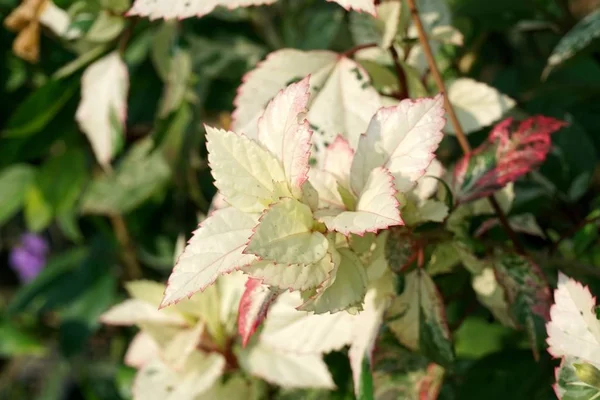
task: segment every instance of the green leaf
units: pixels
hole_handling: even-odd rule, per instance
[[[117,37],[125,27],[125,21],[122,17],[103,11],[98,16],[86,34],[86,39],[92,42],[100,43],[109,42]]]
[[[105,175],[93,181],[83,196],[81,209],[83,213],[96,214],[105,214],[109,215],[126,213],[134,209],[158,191],[167,183],[170,176],[170,169],[163,156],[160,152],[150,152],[153,145],[151,139],[137,143],[128,153],[115,172],[110,175]]]
[[[192,70],[192,59],[189,51],[177,49],[174,54],[170,63],[171,67],[168,73],[163,95],[161,101],[160,110],[158,115],[162,118],[177,110],[181,105],[191,82]]]
[[[528,334],[535,359],[539,358],[539,349],[544,347],[546,336],[545,324],[549,318],[549,311],[551,303],[551,297],[550,290],[544,276],[538,266],[523,256],[512,254],[503,254],[496,258],[494,262],[497,280],[504,289],[509,303],[509,309],[513,318]]]
[[[600,37],[600,8],[588,15],[576,24],[557,44],[548,60],[546,68],[542,76],[546,77],[556,67],[579,52],[592,43],[596,39]]]
[[[35,337],[5,321],[0,321],[0,356],[11,357],[25,355],[38,355],[43,354],[46,350],[42,343],[38,341]]]
[[[23,164],[17,164],[5,169],[0,172],[0,226],[17,213],[22,206],[29,186],[35,175],[35,170],[30,166]]]
[[[81,194],[84,186],[87,180],[86,161],[85,151],[78,149],[72,149],[66,151],[59,155],[48,160],[40,169],[36,177],[36,182],[40,190],[43,197],[50,206],[56,215],[61,215],[70,211],[73,209]]]
[[[404,290],[400,296],[396,298],[388,311],[391,321],[388,326],[402,344],[413,350],[418,350],[424,355],[442,366],[450,365],[454,360],[454,352],[449,330],[445,318],[444,303],[431,277],[420,268],[405,275]]]
[[[179,31],[177,22],[168,20],[161,23],[154,33],[154,37],[150,54],[152,62],[156,71],[161,79],[166,82],[168,79],[172,61],[172,52],[178,36]]]
[[[25,205],[24,212],[25,220],[28,230],[35,232],[39,232],[45,229],[49,225],[52,220],[53,212],[51,205],[46,200],[37,183],[30,186],[25,197]]]
[[[361,370],[360,383],[360,390],[357,396],[358,400],[373,400],[374,398],[373,376],[370,362],[369,357],[365,356],[363,360],[363,365]]]
[[[491,323],[479,317],[469,317],[463,321],[459,328],[454,334],[456,345],[456,351],[457,357],[469,359],[477,359],[496,352],[501,351],[506,340],[511,337],[513,330],[496,323]]]
[[[17,108],[11,116],[2,132],[3,137],[26,137],[34,134],[44,129],[75,93],[78,87],[79,82],[75,79],[68,80],[51,80],[28,96]]]

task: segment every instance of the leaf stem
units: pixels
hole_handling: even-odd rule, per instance
[[[389,48],[394,64],[395,70],[399,84],[399,88],[398,99],[401,100],[405,99],[409,97],[408,87],[406,74],[400,63],[399,55],[396,49],[395,49],[393,45]]]
[[[110,218],[118,243],[119,242],[121,249],[121,255],[125,268],[127,280],[135,280],[141,278],[142,274],[140,265],[135,254],[135,249],[132,241],[127,229],[125,221],[121,215],[112,215]]]
[[[438,68],[424,28],[422,23],[414,0],[407,0],[413,22],[417,30],[420,43],[423,48],[424,53],[433,77],[439,90],[443,96],[446,110],[460,145],[465,154],[470,154],[471,148],[465,134],[459,122],[455,111],[449,99],[443,79]],[[507,218],[493,195],[488,197],[490,203],[497,215],[505,231],[513,243],[517,251],[522,253],[523,250],[518,241],[517,236],[510,226]]]
[[[377,47],[379,45],[376,43],[368,43],[359,45],[353,47],[341,54],[341,55],[349,58],[350,57],[354,56],[358,51],[369,48]]]

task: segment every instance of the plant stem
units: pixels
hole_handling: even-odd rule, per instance
[[[422,47],[431,72],[440,92],[443,96],[446,110],[460,145],[464,153],[467,154],[471,152],[471,148],[464,132],[459,122],[454,109],[449,99],[443,79],[438,68],[424,28],[422,23],[414,0],[407,0],[413,22],[417,30],[420,43]],[[523,250],[518,241],[517,236],[510,226],[506,216],[493,195],[488,198],[504,229],[514,245],[516,250],[522,253]]]
[[[121,215],[112,215],[110,218],[116,236],[121,248],[121,254],[124,265],[127,280],[133,280],[141,278],[142,272],[135,253],[135,249],[124,220]]]
[[[366,44],[358,45],[348,50],[341,54],[343,56],[347,57],[351,57],[356,53],[361,50],[369,48],[377,47],[379,45],[376,43],[368,43]]]
[[[409,97],[408,87],[406,74],[400,63],[399,55],[394,46],[390,46],[389,50],[392,56],[397,77],[399,85],[398,99],[401,100],[405,99]]]

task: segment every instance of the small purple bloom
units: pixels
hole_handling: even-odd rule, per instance
[[[42,270],[46,263],[46,259],[49,248],[45,239],[41,236],[32,233],[28,233],[21,236],[20,244],[12,249],[9,258],[9,262],[12,269],[16,272],[23,283],[27,283],[33,280]]]

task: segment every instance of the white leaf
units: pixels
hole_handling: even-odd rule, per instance
[[[256,223],[255,217],[231,207],[217,211],[203,222],[190,241],[174,268],[169,280],[161,306],[162,307],[175,303],[204,289],[215,281],[219,275],[231,272],[256,260],[254,255],[243,254],[243,250],[252,233],[252,229]]]
[[[256,69],[247,74],[235,100],[236,109],[233,114],[232,129],[253,138],[257,136],[257,121],[268,102],[282,89],[292,81],[310,75],[311,95],[307,117],[315,132],[313,141],[331,143],[338,134],[343,134],[349,141],[351,145],[355,146],[359,136],[365,129],[371,116],[380,106],[379,94],[370,84],[368,74],[355,62],[334,52],[324,51],[305,51],[285,49],[270,54]]]
[[[216,282],[218,289],[220,302],[219,307],[220,318],[222,323],[227,329],[229,333],[234,331],[228,328],[234,328],[234,325],[237,321],[238,312],[240,299],[245,290],[245,284],[248,279],[249,278],[240,271],[236,271],[231,273],[220,276]]]
[[[335,266],[330,255],[326,254],[322,259],[315,263],[307,264],[280,264],[269,261],[258,261],[243,269],[243,272],[254,278],[261,280],[264,284],[282,289],[293,290],[307,290],[319,286],[330,277]]]
[[[199,322],[193,327],[181,331],[176,334],[167,345],[162,353],[162,359],[170,366],[177,370],[181,370],[184,369],[189,357],[194,353],[202,338],[203,333],[205,329],[205,325],[203,322]]]
[[[311,146],[312,131],[308,128],[308,122],[303,118],[299,122],[300,114],[305,113],[309,98],[309,79],[305,78],[300,82],[292,84],[282,91],[278,93],[268,105],[258,123],[258,139],[265,147],[278,157],[283,166],[286,177],[292,188],[300,189],[307,178]]]
[[[285,352],[304,354],[315,354],[328,353],[335,350],[339,350],[350,342],[352,336],[354,316],[346,312],[341,312],[330,314],[314,314],[295,309],[302,304],[302,300],[298,292],[284,292],[272,305],[261,332],[260,341],[273,348]]]
[[[119,53],[115,51],[95,62],[88,67],[83,74],[81,86],[81,100],[75,116],[81,130],[87,135],[98,162],[105,168],[109,168],[111,160],[123,141],[123,132],[126,118],[127,96],[129,85],[129,79],[127,67],[121,58]]]
[[[285,187],[276,183],[286,181],[285,173],[279,161],[274,155],[252,140],[232,132],[206,127],[207,147],[209,153],[208,158],[215,184],[229,204],[243,211],[250,212],[261,212],[272,202],[278,198],[276,190],[283,189],[285,194]]]
[[[156,341],[152,337],[152,336],[144,332],[139,332],[130,343],[124,358],[124,364],[131,367],[138,369],[151,360],[158,356],[160,352],[160,348]]]
[[[72,21],[68,12],[58,7],[51,1],[46,1],[43,6],[43,10],[38,17],[41,24],[47,27],[54,32],[57,36],[62,37],[68,40],[73,40],[79,38],[81,35],[81,30],[75,27],[70,28]]]
[[[390,295],[381,287],[373,286],[369,291],[365,297],[365,303],[363,311],[355,317],[352,341],[349,351],[349,356],[353,377],[355,392],[357,396],[360,391],[360,379],[362,372],[364,358],[371,359],[375,344],[383,318],[384,313],[389,303]]]
[[[267,285],[262,285],[260,280],[256,279],[249,279],[246,283],[244,293],[241,298],[239,305],[238,328],[239,333],[242,339],[242,345],[245,347],[252,336],[266,316],[270,306],[277,296],[278,291],[272,290]]]
[[[339,182],[349,188],[349,176],[353,158],[354,156],[354,151],[347,139],[340,135],[338,135],[332,143],[326,148],[324,156],[324,161],[322,169],[334,175]]]
[[[551,321],[547,323],[548,343],[549,347],[548,351],[555,357],[572,356],[596,365],[600,365],[600,321],[596,318],[595,311],[596,302],[588,288],[559,272],[558,285],[554,295],[555,303],[550,310]]]
[[[334,383],[325,363],[323,361],[321,355],[309,354],[297,354],[278,351],[264,344],[259,343],[247,350],[241,352],[238,358],[244,370],[251,374],[268,382],[274,384],[287,388],[324,388],[331,389],[335,387]]]
[[[423,201],[428,199],[436,193],[439,183],[439,181],[435,178],[442,178],[445,172],[445,170],[443,166],[439,160],[434,158],[431,163],[427,168],[423,176],[417,180],[417,185],[413,191],[413,192],[419,199]]]
[[[361,136],[351,169],[351,186],[355,193],[360,193],[365,186],[373,169],[380,167],[385,167],[392,173],[397,190],[403,193],[413,188],[416,180],[422,176],[434,157],[434,153],[443,135],[441,131],[445,124],[442,95],[438,95],[434,99],[425,98],[414,101],[409,99],[404,100],[394,107],[384,108],[377,112],[371,121],[366,133]]]
[[[285,198],[273,205],[260,217],[260,221],[251,237],[245,252],[254,254],[262,259],[275,261],[279,263],[288,263],[292,264],[301,263],[308,264],[317,262],[325,256],[328,248],[328,242],[325,236],[319,232],[313,231],[313,223],[312,212],[308,206],[290,198]]]
[[[359,196],[355,211],[346,211],[326,210],[314,214],[320,221],[324,222],[329,230],[333,230],[341,233],[345,235],[352,233],[362,235],[367,232],[371,232],[376,233],[378,230],[397,225],[403,225],[398,206],[398,202],[395,196],[397,192],[394,186],[393,178],[389,171],[384,168],[376,168],[372,170],[368,180],[361,192]]]
[[[106,324],[113,325],[122,325],[126,326],[133,325],[137,325],[141,323],[151,323],[165,325],[170,325],[183,326],[187,324],[186,320],[181,315],[165,310],[159,310],[157,306],[146,302],[142,300],[133,299],[129,299],[111,308],[100,317],[100,321]]]
[[[209,13],[215,8],[219,6],[226,7],[230,9],[241,7],[274,3],[277,0],[136,0],[132,8],[129,10],[128,15],[135,15],[157,19],[161,18],[168,19],[172,19],[176,18],[181,19],[187,18],[195,16],[200,17]]]
[[[338,190],[338,186],[339,182],[333,174],[327,171],[311,168],[308,174],[310,183],[318,193],[318,208],[333,208],[341,210],[345,208],[342,198]]]
[[[516,103],[513,99],[501,93],[494,88],[480,82],[467,78],[458,78],[448,85],[448,97],[456,112],[459,122],[465,133],[471,133],[489,125],[498,120],[508,111],[514,107]],[[452,124],[448,123],[444,130],[451,134],[455,134]]]
[[[351,10],[352,9],[356,11],[363,11],[375,15],[375,9],[374,0],[326,0],[328,1],[332,1],[337,3],[343,7],[347,10]]]
[[[223,373],[225,365],[225,360],[220,354],[214,353],[205,354],[195,350],[189,357],[184,369],[180,371],[176,371],[158,358],[145,364],[143,368],[137,373],[134,383],[133,391],[135,400],[170,400],[193,399],[198,395],[210,389]]]

